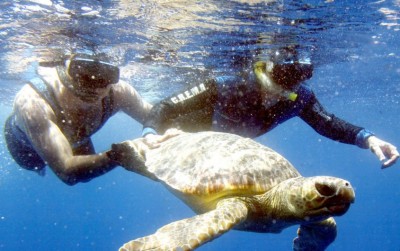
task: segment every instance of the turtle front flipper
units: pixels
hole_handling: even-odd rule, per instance
[[[300,226],[298,230],[298,237],[294,238],[294,242],[293,251],[320,251],[324,250],[335,240],[337,233],[335,220],[331,217],[323,221]]]
[[[171,223],[157,230],[155,234],[133,240],[125,244],[119,249],[120,251],[159,250],[193,250],[201,245],[218,237],[246,219],[248,210],[244,202],[238,199],[227,199],[219,202],[216,209],[203,214]]]

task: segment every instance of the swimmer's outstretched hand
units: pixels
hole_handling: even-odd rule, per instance
[[[395,163],[399,157],[399,153],[394,145],[391,144],[380,139],[375,136],[370,136],[367,140],[368,145],[371,151],[378,157],[382,164],[382,168],[386,168],[389,167]]]
[[[163,142],[184,132],[180,130],[175,128],[170,128],[172,129],[168,129],[163,135],[147,134],[144,138],[144,140],[143,142],[151,149],[158,148],[162,142]]]

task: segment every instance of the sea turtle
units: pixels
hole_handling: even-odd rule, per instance
[[[300,224],[299,230],[293,246],[294,250],[323,250],[336,238],[336,224],[332,217],[343,215],[355,198],[354,190],[348,181],[329,176],[302,177],[296,169],[284,158],[276,152],[252,140],[228,133],[210,132],[201,132],[197,133],[183,133],[165,141],[157,148],[149,149],[142,138],[113,145],[110,157],[127,169],[162,183],[175,195],[195,211],[199,215],[171,223],[157,230],[154,234],[133,240],[123,245],[119,251],[134,250],[192,250],[232,229],[268,233],[278,233],[289,226]]]

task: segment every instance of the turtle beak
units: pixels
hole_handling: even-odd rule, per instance
[[[322,213],[324,212],[328,215],[333,216],[340,216],[346,213],[350,206],[355,200],[355,194],[354,190],[349,182],[345,180],[337,178],[331,177],[320,177],[314,181],[314,187],[313,192],[309,193],[307,197],[307,207],[310,211]]]
[[[334,216],[338,216],[342,215],[347,212],[349,208],[351,203],[354,203],[355,199],[355,194],[353,189],[350,183],[346,181],[341,181],[333,184],[329,183],[316,183],[315,186],[321,197],[325,197],[324,207]]]

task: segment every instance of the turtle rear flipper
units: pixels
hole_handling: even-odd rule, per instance
[[[331,217],[321,222],[314,223],[307,225],[301,225],[298,231],[298,236],[294,240],[294,244],[293,251],[323,251],[335,240],[337,233],[335,220]]]
[[[157,232],[152,235],[136,239],[125,244],[118,251],[161,250],[193,250],[203,244],[216,238],[228,231],[238,224],[244,221],[247,216],[248,210],[244,202],[238,199],[227,199],[219,202],[216,209],[203,214],[171,223],[157,230]]]

